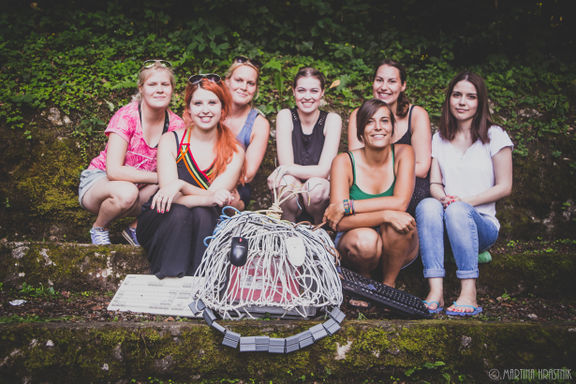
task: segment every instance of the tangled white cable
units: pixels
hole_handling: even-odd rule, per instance
[[[272,353],[290,353],[306,347],[318,340],[338,331],[345,314],[338,308],[343,301],[342,283],[336,269],[338,254],[327,232],[306,223],[296,223],[280,220],[282,212],[280,206],[286,199],[304,192],[286,185],[279,195],[274,191],[274,204],[269,210],[255,212],[247,211],[241,212],[231,207],[225,207],[212,236],[206,239],[209,243],[196,274],[198,282],[194,288],[196,298],[189,306],[194,314],[203,311],[203,317],[209,325],[224,335],[222,344],[246,352],[262,351]],[[312,326],[307,330],[286,338],[271,338],[267,336],[243,336],[217,323],[214,311],[218,312],[223,319],[238,319],[247,316],[309,317],[316,314],[316,309],[323,309],[328,317],[323,323]],[[232,209],[235,215],[229,216],[224,213]]]
[[[327,232],[307,224],[296,224],[257,212],[247,211],[243,212],[235,211],[233,216],[222,215],[207,248],[201,264],[196,273],[200,282],[196,287],[196,298],[202,301],[206,307],[218,313],[225,319],[241,318],[246,315],[252,318],[266,314],[279,317],[292,316],[308,317],[315,314],[317,309],[340,306],[343,298],[341,281],[336,270],[337,253]],[[247,250],[244,260],[231,262],[233,244],[238,245],[238,239]],[[226,207],[224,213],[234,208]]]

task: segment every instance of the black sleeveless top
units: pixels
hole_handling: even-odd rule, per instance
[[[183,135],[179,145],[178,146],[178,156],[176,160],[179,179],[183,180],[193,185],[206,190],[208,189],[212,181],[215,161],[213,161],[209,168],[202,170],[197,164],[190,149],[190,130],[188,129]],[[178,135],[176,131],[172,131],[177,141],[178,141]]]
[[[411,105],[409,110],[408,121],[408,126],[407,130],[403,136],[394,143],[396,144],[406,144],[411,145],[411,119],[412,111],[415,105]]]
[[[321,155],[325,140],[324,131],[325,124],[328,113],[324,111],[320,111],[320,114],[311,134],[307,135],[303,133],[301,123],[296,108],[290,110],[291,112],[293,124],[292,139],[293,155],[295,164],[306,166],[307,165],[318,165]]]
[[[415,177],[415,185],[413,194],[407,210],[407,212],[414,216],[416,207],[421,200],[425,198],[430,196],[429,172],[425,178]],[[414,105],[412,105],[409,110],[408,121],[408,127],[406,132],[400,139],[395,142],[395,144],[406,144],[411,145],[411,118]]]

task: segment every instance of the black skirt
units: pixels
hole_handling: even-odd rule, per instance
[[[165,277],[181,277],[187,275],[193,275],[200,264],[205,251],[204,238],[211,235],[219,217],[219,213],[217,207],[198,207],[188,208],[179,204],[172,204],[170,211],[163,214],[158,213],[145,205],[142,212],[138,218],[137,235],[138,241],[145,250],[151,266],[151,273],[161,279]]]

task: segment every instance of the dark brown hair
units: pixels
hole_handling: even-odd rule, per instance
[[[442,138],[449,141],[453,140],[458,129],[456,120],[450,110],[450,99],[456,84],[461,81],[467,81],[473,84],[476,88],[478,105],[476,113],[472,121],[471,131],[473,143],[479,139],[485,144],[489,142],[488,130],[492,124],[491,116],[488,104],[488,92],[484,80],[477,74],[467,71],[463,71],[453,78],[448,87],[443,105],[439,131]]]
[[[318,70],[312,67],[303,67],[298,70],[298,71],[294,79],[293,84],[293,88],[296,88],[298,80],[303,77],[313,77],[317,78],[320,82],[322,90],[324,90],[326,81],[325,76]]]
[[[394,115],[391,110],[387,103],[379,99],[374,98],[364,101],[357,113],[356,121],[357,125],[357,138],[361,141],[363,141],[363,135],[367,124],[370,119],[380,108],[384,107],[388,109],[390,116],[390,120],[392,128],[391,133],[392,137],[394,133],[395,121]]]
[[[382,59],[379,63],[374,72],[373,79],[373,83],[376,78],[379,68],[384,65],[390,66],[395,68],[399,71],[401,83],[404,84],[406,83],[407,75],[405,68],[399,63],[393,60],[387,59]],[[404,117],[408,113],[410,102],[406,95],[404,91],[400,93],[397,102],[396,114],[400,117]]]

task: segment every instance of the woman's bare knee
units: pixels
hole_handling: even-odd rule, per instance
[[[328,203],[330,196],[330,186],[329,182],[325,179],[315,177],[310,179],[306,182],[304,186],[305,194],[305,198],[309,201],[309,205],[312,206],[319,205],[324,203]]]
[[[156,184],[149,184],[140,189],[139,188],[138,196],[140,203],[140,205],[142,205],[148,201],[158,190],[160,185]]]
[[[417,257],[419,242],[417,230],[415,228],[406,233],[401,233],[395,230],[390,226],[383,226],[381,229],[381,236],[384,252],[388,255],[402,260],[403,264],[407,264]]]
[[[360,228],[362,229],[353,230],[343,236],[339,248],[347,262],[347,263],[357,267],[357,270],[369,272],[376,268],[380,260],[382,252],[381,242],[377,233],[373,229],[367,228]]]
[[[126,183],[125,185],[119,186],[111,191],[110,196],[114,201],[118,208],[124,211],[131,210],[139,201],[139,190],[135,184],[131,183]]]

